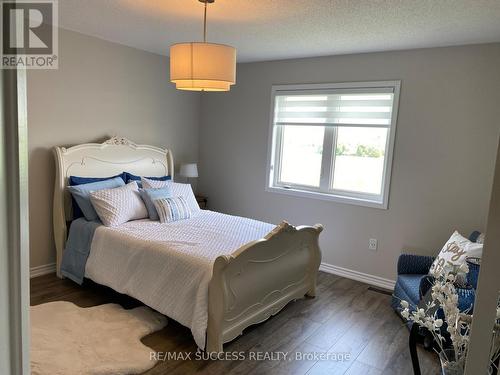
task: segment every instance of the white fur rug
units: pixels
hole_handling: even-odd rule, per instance
[[[33,375],[54,375],[91,374],[95,375],[114,374],[134,374],[146,371],[155,365],[155,361],[150,359],[151,349],[141,343],[141,338],[166,326],[167,318],[147,307],[139,307],[128,311],[116,304],[108,304],[86,308],[81,308],[70,302],[59,301],[31,307],[31,369]]]

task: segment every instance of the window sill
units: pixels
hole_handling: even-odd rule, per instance
[[[387,202],[370,200],[360,198],[330,194],[309,191],[290,188],[275,187],[271,187],[267,186],[265,190],[269,192],[283,194],[297,197],[317,199],[321,200],[354,205],[387,210],[388,206]]]

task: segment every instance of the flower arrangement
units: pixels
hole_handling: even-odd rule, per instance
[[[465,263],[460,266],[454,268],[446,273],[434,274],[434,281],[429,295],[423,307],[411,306],[404,299],[400,303],[402,308],[401,314],[406,320],[425,328],[433,335],[435,342],[439,348],[439,353],[444,373],[451,374],[463,374],[469,345],[470,330],[473,316],[468,314],[472,306],[463,311],[459,311],[458,296],[455,286],[456,282],[463,282],[468,271],[468,267]],[[491,367],[496,367],[496,363],[500,357],[500,299],[497,308],[496,319],[491,352]],[[449,341],[442,335],[445,322],[446,330],[449,335]],[[441,309],[444,316],[444,320],[439,317],[437,312]]]

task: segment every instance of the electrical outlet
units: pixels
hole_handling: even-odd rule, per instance
[[[378,242],[377,239],[369,239],[369,247],[368,245],[369,250],[371,250],[376,251],[378,246]]]

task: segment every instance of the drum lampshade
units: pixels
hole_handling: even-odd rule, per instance
[[[202,91],[229,91],[231,85],[235,84],[236,80],[236,48],[227,45],[202,42],[192,42],[175,44],[170,47],[170,81],[176,84],[176,88],[181,90]]]

